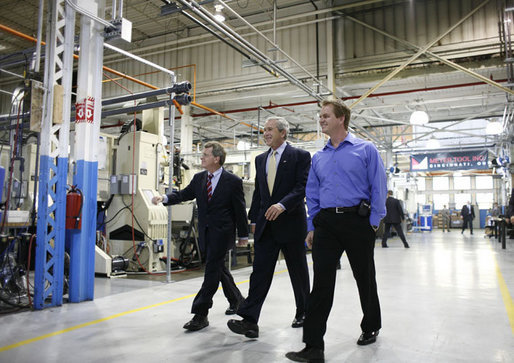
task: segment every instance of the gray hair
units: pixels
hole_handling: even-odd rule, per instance
[[[284,139],[287,139],[287,136],[289,132],[289,124],[287,120],[285,118],[277,116],[271,116],[266,119],[266,122],[273,120],[276,122],[276,126],[279,132],[285,130],[286,132]]]
[[[208,148],[212,148],[212,153],[214,157],[219,157],[219,163],[222,167],[224,163],[226,158],[226,153],[223,147],[219,142],[215,141],[209,141],[204,145],[204,149]]]

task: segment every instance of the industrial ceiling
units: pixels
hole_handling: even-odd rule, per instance
[[[116,46],[167,68],[175,68],[180,80],[195,81],[195,102],[191,110],[194,117],[194,140],[220,139],[229,144],[242,139],[254,145],[259,141],[256,131],[271,114],[286,117],[292,125],[291,142],[313,142],[319,137],[317,123],[318,101],[332,94],[343,99],[353,109],[351,125],[355,133],[376,143],[379,149],[404,158],[411,153],[428,152],[427,141],[434,137],[440,141],[440,149],[458,150],[487,148],[495,155],[503,152],[510,153],[512,129],[512,79],[510,41],[512,10],[508,1],[485,0],[386,0],[382,1],[240,0],[211,1],[124,0],[121,14],[133,24],[132,43],[115,42]],[[20,80],[16,75],[21,75],[34,51],[34,41],[8,30],[14,30],[33,38],[37,37],[39,0],[0,0],[0,87],[4,114],[8,113],[9,95]],[[165,76],[109,50],[104,51],[104,65],[159,87],[168,85]],[[104,97],[144,91],[145,87],[105,72]],[[424,126],[410,126],[409,119],[414,110],[424,110],[431,120]],[[214,13],[214,5],[222,5],[225,22],[216,24],[205,12]],[[487,123],[499,120],[503,130],[498,136],[485,133]],[[101,121],[105,127],[125,120],[119,116]],[[112,1],[106,1],[106,20],[112,19]],[[180,126],[175,135],[180,141]],[[233,38],[231,30],[242,39]],[[80,33],[80,21],[75,32]]]

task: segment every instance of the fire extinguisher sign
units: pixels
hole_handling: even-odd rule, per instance
[[[93,123],[94,107],[95,100],[94,97],[88,97],[84,99],[83,98],[82,102],[77,102],[76,105],[76,123],[82,123],[86,122],[91,124]]]

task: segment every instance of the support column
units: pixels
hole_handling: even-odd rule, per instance
[[[326,23],[326,39],[327,55],[326,53],[327,61],[327,87],[331,90],[333,94],[330,98],[337,98],[337,92],[335,80],[334,61],[334,51],[333,28],[333,20],[327,20]]]
[[[73,184],[82,191],[83,199],[81,214],[81,229],[75,229],[67,230],[66,242],[70,255],[69,297],[71,302],[77,302],[94,299],[94,272],[97,203],[98,145],[101,117],[102,81],[103,47],[103,26],[87,17],[82,15],[81,20],[80,43],[80,54],[78,72],[75,136],[76,164],[73,179]],[[105,6],[105,0],[80,0],[77,5],[100,18],[104,18]]]
[[[181,152],[186,154],[192,153],[193,149],[193,118],[191,115],[191,106],[183,106],[183,113],[181,119]]]
[[[34,309],[41,309],[48,307],[62,305],[64,273],[64,253],[66,193],[68,161],[69,117],[71,98],[71,82],[73,63],[74,11],[67,6],[65,13],[64,0],[48,1],[48,15],[46,45],[46,53],[44,79],[45,95],[44,103],[45,107],[41,126],[40,167],[37,224],[37,237],[35,263],[34,298]],[[62,97],[62,102],[55,102],[61,106],[54,108],[54,100],[59,80],[63,88]]]

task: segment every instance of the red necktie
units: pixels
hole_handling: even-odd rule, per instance
[[[208,175],[207,186],[208,202],[212,197],[212,185],[211,181],[214,175],[209,173]]]

